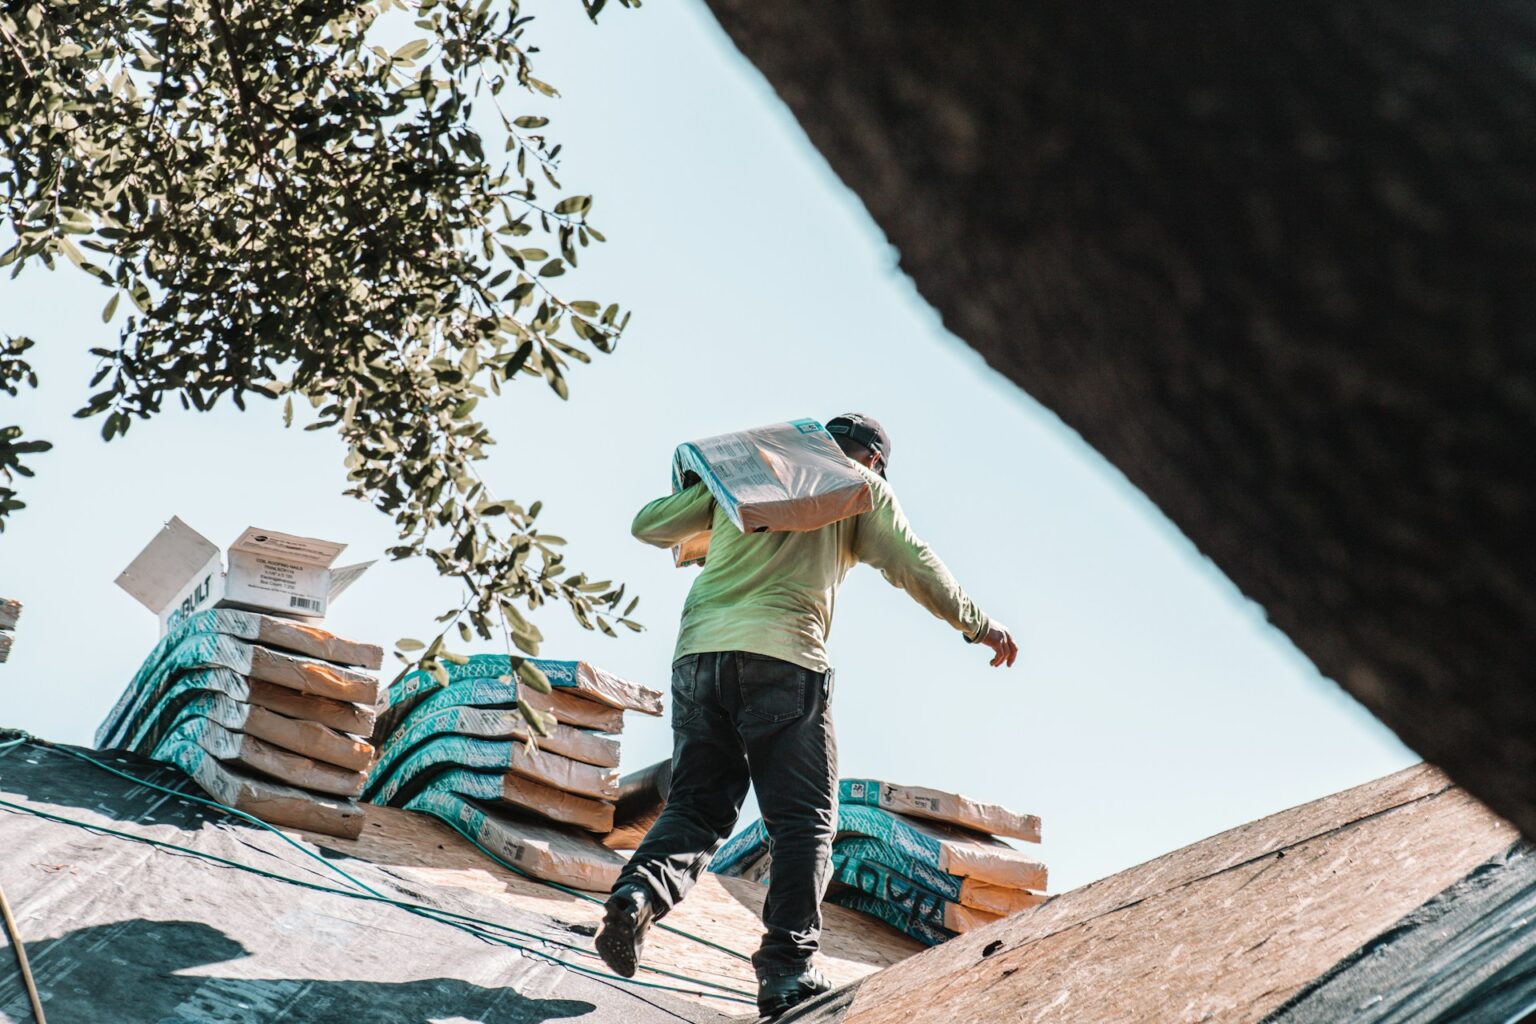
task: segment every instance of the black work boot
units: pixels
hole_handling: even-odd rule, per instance
[[[804,971],[794,974],[759,977],[757,999],[759,1011],[764,1017],[776,1017],[805,1001],[830,991],[833,985],[817,967],[807,965]]]
[[[607,901],[603,925],[595,939],[596,949],[609,968],[626,978],[634,976],[640,960],[645,934],[656,916],[649,891],[642,885],[626,885],[613,892]]]

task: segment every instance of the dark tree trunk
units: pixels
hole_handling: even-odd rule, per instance
[[[859,195],[900,252],[903,266],[957,334],[1076,429],[1154,500],[1319,665],[1421,753],[1536,838],[1536,316],[1536,7],[1508,0],[1454,3],[1312,0],[1142,4],[1093,0],[916,4],[881,0],[709,0],[722,24],[783,97],[834,169]]]

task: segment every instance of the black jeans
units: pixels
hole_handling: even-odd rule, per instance
[[[620,875],[617,885],[643,883],[652,891],[659,915],[671,909],[687,894],[722,841],[732,833],[750,782],[755,788],[769,838],[772,862],[769,890],[762,915],[767,932],[753,960],[759,976],[793,974],[805,969],[817,947],[837,814],[837,754],[830,712],[832,673],[812,671],[778,659],[745,652],[721,652],[684,656],[673,666],[673,777],[666,807]]]

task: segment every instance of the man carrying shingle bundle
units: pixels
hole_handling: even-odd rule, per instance
[[[673,669],[673,776],[667,806],[623,871],[611,894],[596,945],[606,964],[625,977],[635,974],[646,930],[684,897],[735,824],[749,785],[754,785],[772,847],[774,868],[763,912],[766,934],[753,960],[758,977],[758,1009],[771,1017],[830,989],[830,981],[811,963],[818,944],[835,828],[838,769],[830,707],[833,675],[825,648],[836,590],[852,565],[866,562],[971,641],[992,649],[992,666],[1013,665],[1018,649],[1007,629],[990,621],[965,594],[934,552],[913,533],[885,477],[892,445],[883,427],[871,417],[850,413],[827,422],[826,429],[869,486],[872,508],[818,529],[795,532],[743,532],[735,527],[703,481],[645,505],[633,523],[636,538],[659,547],[675,547],[709,530],[708,558],[685,603]]]

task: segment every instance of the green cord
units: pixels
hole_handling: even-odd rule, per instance
[[[274,880],[320,892],[368,902],[384,903],[465,931],[483,940],[533,955],[583,974],[647,988],[701,997],[748,1003],[756,1001],[750,994],[715,983],[655,968],[646,968],[657,973],[716,989],[730,995],[724,995],[635,980],[568,961],[538,949],[494,935],[484,933],[483,929],[446,919],[457,918],[463,921],[531,936],[539,941],[585,953],[583,949],[494,922],[376,894],[355,892],[287,876],[189,847],[55,814],[1,799],[0,806],[48,820],[180,853]]]
[[[549,880],[541,879],[506,861],[483,845],[455,822],[439,818],[488,856],[507,869],[527,879],[577,898],[600,904],[607,902],[588,893]],[[751,962],[751,957],[713,941],[661,922],[655,922],[654,927],[667,931],[721,952],[744,962]]]
[[[592,901],[600,904],[605,902],[581,891],[568,888],[562,885],[535,877],[503,859],[480,843],[477,839],[454,822],[439,818],[485,854],[504,867],[522,876],[531,880]],[[659,929],[668,931],[728,955],[745,962],[752,962],[750,957],[713,941],[661,922],[656,922],[653,926]]]
[[[584,953],[584,949],[505,926],[464,915],[396,900],[386,896],[323,857],[311,851],[273,826],[249,814],[215,800],[201,797],[132,775],[78,751],[39,740],[33,740],[39,744],[83,761],[126,780],[176,797],[213,808],[221,812],[250,822],[276,835],[286,843],[345,879],[373,898],[393,903],[405,909],[420,913],[424,912],[462,918],[477,924],[506,929],[516,934],[522,934]],[[568,893],[599,903],[603,902],[587,894],[547,880],[537,879],[502,859],[452,822],[447,823],[493,860],[521,876]],[[743,996],[751,995],[711,982],[656,968],[642,966],[642,969]],[[703,938],[674,928],[657,924],[685,937],[743,960],[751,960],[741,954]],[[0,752],[28,741],[28,736],[0,745]],[[597,972],[599,976],[614,977],[635,984],[645,984],[602,972]],[[162,844],[189,852],[200,853],[174,844]],[[272,875],[272,877],[304,884],[284,876]],[[69,823],[95,827],[64,819],[58,819]],[[592,971],[588,968],[572,965],[578,970]],[[322,891],[345,892],[323,888]],[[227,862],[238,867],[245,866]]]
[[[76,750],[39,741],[42,745],[88,763],[131,782],[186,800],[213,808],[221,812],[252,823],[276,835],[286,843],[371,895],[383,895],[320,855],[313,852],[275,827],[249,814],[215,800],[197,796],[188,792],[159,784],[130,774],[98,760]]]
[[[43,745],[89,763],[129,781],[207,806],[249,822],[277,835],[287,843],[364,890],[375,895],[381,895],[324,858],[312,852],[279,830],[258,818],[217,801],[197,796],[148,781],[115,768],[78,751],[41,741],[36,741]],[[553,881],[541,879],[506,861],[488,849],[455,822],[439,818],[500,865],[522,877],[569,895],[599,904],[606,902],[589,894]],[[723,945],[662,922],[656,922],[656,927],[723,953],[741,961],[751,963],[751,957]]]

